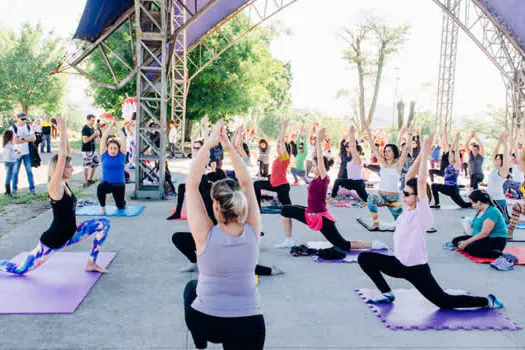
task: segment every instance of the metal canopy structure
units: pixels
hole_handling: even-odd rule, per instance
[[[225,51],[262,23],[299,0],[87,0],[84,12],[74,37],[83,43],[75,54],[65,58],[55,72],[62,72],[72,69],[99,85],[108,88],[118,90],[137,77],[137,162],[135,195],[139,198],[163,198],[164,167],[168,106],[171,101],[171,118],[181,130],[179,150],[183,152],[186,100],[192,79],[221,55]],[[463,30],[480,48],[500,71],[507,87],[507,97],[508,123],[514,125],[522,119],[525,106],[525,81],[523,77],[525,70],[525,0],[433,0],[444,12],[439,79],[438,83],[437,126],[451,125],[458,29]],[[130,34],[133,62],[127,61],[112,51],[106,41],[123,26],[127,26]],[[113,78],[113,82],[107,83],[89,75],[80,65],[93,53],[101,54]],[[224,24],[237,20],[243,32],[236,34],[224,30]],[[212,48],[207,45],[207,38],[220,37],[224,47]],[[197,60],[188,58],[189,52],[197,52]],[[125,68],[118,70],[114,68],[118,64]],[[156,134],[161,137],[152,138]]]

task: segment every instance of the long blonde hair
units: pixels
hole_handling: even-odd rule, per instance
[[[226,224],[233,222],[244,224],[247,218],[248,212],[248,202],[245,194],[240,187],[238,182],[230,178],[226,178],[218,181],[213,184],[211,191],[211,195],[212,199],[218,201],[220,206],[220,218],[223,223]]]
[[[51,158],[51,159],[49,163],[48,170],[48,181],[49,183],[51,179],[55,172],[58,159],[58,153]],[[65,167],[69,166],[72,160],[70,156],[67,156],[66,158]]]

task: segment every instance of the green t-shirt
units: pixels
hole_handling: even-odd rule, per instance
[[[308,153],[306,145],[305,140],[306,139],[304,135],[299,135],[297,143],[298,149],[297,154],[295,157],[295,167],[299,170],[305,170],[305,161],[307,157]],[[302,142],[303,144],[303,149],[301,153],[299,150],[299,146]]]
[[[495,222],[495,225],[489,235],[490,238],[494,238],[498,237],[507,238],[507,231],[505,221],[503,216],[497,208],[493,206],[489,206],[489,207],[482,216],[478,218],[479,210],[472,220],[472,229],[473,227],[472,237],[480,233],[482,229],[485,220],[489,219]]]

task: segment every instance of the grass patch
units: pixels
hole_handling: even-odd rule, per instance
[[[42,205],[48,203],[49,203],[49,199],[47,191],[40,191],[34,195],[30,193],[19,193],[18,195],[14,196],[0,195],[0,212],[4,212],[4,207],[9,205],[18,204],[28,204],[33,203]],[[72,190],[76,197],[81,193],[81,189]]]

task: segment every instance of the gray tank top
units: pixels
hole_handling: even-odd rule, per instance
[[[252,226],[245,223],[243,233],[239,236],[235,237],[225,234],[218,226],[214,226],[209,232],[205,249],[197,258],[199,273],[197,288],[197,297],[191,305],[194,309],[208,315],[219,317],[247,317],[261,314],[260,301],[255,279],[255,267],[258,259],[259,249],[258,235]]]
[[[469,173],[472,174],[483,174],[483,171],[482,167],[483,167],[484,158],[479,153],[475,158],[472,152],[470,152],[469,157]]]

